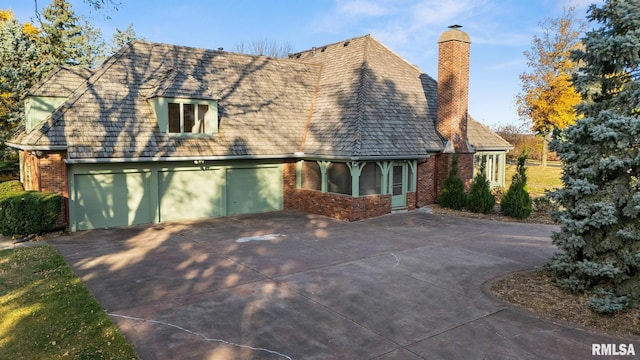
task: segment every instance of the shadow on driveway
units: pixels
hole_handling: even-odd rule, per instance
[[[414,211],[352,223],[296,212],[279,212],[115,229],[84,231],[50,241],[61,253],[144,359],[500,359],[505,358],[550,359],[581,359],[591,356],[591,343],[621,343],[621,340],[556,325],[510,309],[482,292],[482,284],[500,275],[541,266],[555,251],[549,238],[555,226],[497,222],[441,216]]]

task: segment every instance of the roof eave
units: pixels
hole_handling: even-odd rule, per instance
[[[6,142],[5,144],[10,147],[15,148],[20,150],[33,151],[67,151],[67,145],[36,145],[22,144]]]

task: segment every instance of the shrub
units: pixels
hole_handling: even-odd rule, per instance
[[[447,177],[444,182],[442,190],[438,197],[439,206],[456,210],[460,210],[464,208],[466,204],[466,195],[464,191],[464,184],[461,178],[457,174],[457,154],[454,154],[450,170]]]
[[[485,165],[486,161],[483,157],[478,174],[475,177],[472,182],[470,191],[467,198],[466,208],[472,212],[488,214],[492,211],[495,205],[495,199],[491,191],[489,179],[487,180],[485,172]]]
[[[526,154],[522,154],[518,159],[517,172],[513,175],[511,184],[505,195],[503,197],[501,203],[501,210],[504,215],[520,219],[526,218],[531,214],[532,208],[532,201],[526,188],[526,171],[525,166]]]
[[[61,198],[59,194],[29,191],[6,194],[0,198],[0,233],[6,236],[32,234],[42,234],[53,230],[57,219],[61,211]]]
[[[558,210],[558,204],[549,197],[547,196],[539,196],[541,197],[533,198],[532,203],[533,211],[540,213],[549,213]]]
[[[11,193],[21,192],[23,191],[23,187],[19,180],[11,180],[9,181],[1,182],[0,185],[0,196]]]

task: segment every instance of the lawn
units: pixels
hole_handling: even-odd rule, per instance
[[[538,197],[544,195],[546,189],[551,190],[557,188],[562,187],[561,177],[562,173],[561,167],[557,166],[553,166],[541,167],[543,166],[528,165],[526,169],[528,189],[531,197]],[[511,183],[511,180],[516,171],[516,165],[507,165],[505,177],[506,182],[505,191],[506,191]]]
[[[48,245],[41,245],[0,251],[0,359],[51,359],[55,358],[78,359],[138,359],[135,351],[75,275],[55,249]]]

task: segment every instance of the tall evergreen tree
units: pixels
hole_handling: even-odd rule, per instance
[[[130,42],[136,40],[143,40],[136,33],[133,28],[133,24],[130,24],[125,30],[121,30],[117,28],[115,33],[113,35],[110,47],[110,53],[112,54],[116,52]]]
[[[0,10],[0,138],[6,137],[8,132],[21,122],[24,112],[24,105],[21,101],[27,90],[40,80],[45,71],[41,61],[41,52],[37,40],[37,30],[29,23],[23,25],[19,23],[11,12]]]
[[[42,15],[41,28],[43,32],[41,36],[42,51],[44,56],[44,61],[50,69],[57,65],[79,65],[88,67],[94,65],[95,53],[94,53],[96,46],[91,42],[100,39],[99,32],[97,37],[94,31],[88,23],[81,24],[79,17],[76,16],[70,3],[65,0],[53,0],[51,4],[43,10]]]
[[[563,161],[563,187],[550,195],[561,205],[561,210],[554,214],[554,218],[561,226],[561,231],[553,235],[553,243],[563,251],[552,259],[549,267],[558,285],[575,292],[588,292],[591,296],[590,305],[597,312],[610,312],[640,305],[640,121],[638,117],[640,113],[640,3],[636,0],[607,0],[603,6],[592,5],[588,12],[589,21],[597,23],[599,27],[587,33],[583,40],[585,48],[574,55],[583,65],[574,82],[584,101],[578,107],[578,112],[585,117],[561,133],[552,145]]]

